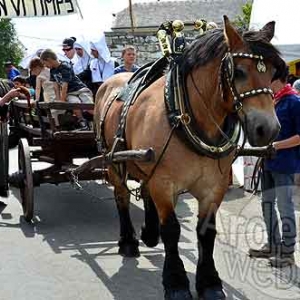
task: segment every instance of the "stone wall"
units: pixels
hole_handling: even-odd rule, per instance
[[[118,59],[118,62],[121,62],[121,53],[125,45],[132,45],[136,47],[137,51],[137,63],[140,67],[146,63],[153,61],[162,56],[159,45],[158,41],[154,33],[150,32],[144,32],[128,33],[124,31],[118,32],[115,31],[111,32],[106,32],[106,41],[109,48],[112,56]],[[185,35],[187,43],[191,42],[198,33],[197,31],[190,30],[192,31],[185,31]]]

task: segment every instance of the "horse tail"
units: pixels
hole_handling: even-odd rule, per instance
[[[144,203],[145,221],[144,225],[142,226],[141,237],[142,241],[144,242],[146,246],[150,247],[154,247],[158,244],[160,235],[159,222],[159,220],[157,210],[155,205],[149,193],[148,189],[144,186],[142,186],[141,191],[141,195],[143,199]]]

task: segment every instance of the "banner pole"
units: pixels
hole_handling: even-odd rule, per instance
[[[129,5],[128,9],[129,7],[129,12],[131,24],[131,30],[133,34],[134,32],[134,17],[132,5],[132,1],[130,0],[129,1]]]
[[[77,0],[75,0],[76,5],[80,16],[82,20],[83,18],[84,20],[82,12]]]

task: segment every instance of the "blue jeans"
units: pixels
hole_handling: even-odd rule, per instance
[[[296,235],[296,228],[294,202],[292,198],[294,181],[294,174],[285,174],[274,172],[264,170],[262,174],[262,208],[264,220],[267,229],[268,241],[270,247],[276,247],[280,246],[282,253],[292,253],[295,251]],[[278,217],[275,208],[276,202],[282,225],[282,235],[280,235]]]

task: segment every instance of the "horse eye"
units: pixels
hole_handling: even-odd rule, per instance
[[[272,75],[272,77],[271,82],[275,81],[280,78],[281,70],[279,69],[274,69]]]
[[[245,80],[247,77],[247,75],[245,71],[241,69],[237,68],[235,68],[234,73],[234,78],[238,80]]]

